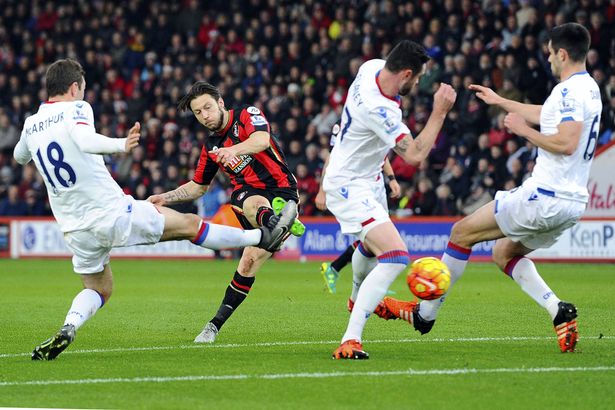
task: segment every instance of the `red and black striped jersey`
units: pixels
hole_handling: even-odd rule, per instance
[[[202,149],[198,164],[194,176],[193,181],[201,185],[209,185],[219,168],[229,175],[234,190],[247,186],[262,189],[289,188],[296,189],[297,183],[295,178],[288,167],[280,146],[273,136],[270,139],[270,146],[265,150],[255,154],[246,154],[235,157],[224,166],[215,161],[215,155],[208,153],[219,148],[231,146],[243,142],[253,133],[257,131],[264,131],[270,133],[270,126],[262,112],[254,106],[245,106],[241,108],[229,110],[229,121],[226,127],[220,132],[209,135]]]

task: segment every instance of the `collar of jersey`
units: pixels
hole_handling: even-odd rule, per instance
[[[392,97],[385,94],[382,89],[379,82],[379,78],[378,77],[381,71],[382,70],[378,70],[376,73],[375,78],[376,83],[379,90],[382,95],[387,98],[398,103],[400,102],[401,98],[399,95]]]
[[[567,78],[570,79],[572,77],[576,75],[581,75],[588,74],[588,72],[586,71],[580,71],[582,72],[578,72],[574,73]]]

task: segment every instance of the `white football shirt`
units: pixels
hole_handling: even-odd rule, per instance
[[[384,66],[385,60],[375,59],[366,62],[361,66],[355,79],[351,84],[343,111],[340,125],[341,129],[332,149],[325,176],[328,183],[338,186],[350,180],[363,179],[374,181],[378,179],[386,156],[395,145],[398,139],[406,134],[411,134],[408,128],[402,121],[402,113],[400,109],[401,96],[392,97],[386,96],[382,93],[377,80],[377,76]]]
[[[67,232],[87,229],[111,216],[124,211],[126,206],[125,194],[107,170],[102,155],[88,153],[83,150],[91,150],[93,141],[102,139],[100,135],[95,133],[93,110],[85,100],[72,102],[48,102],[41,105],[37,113],[29,117],[25,121],[20,140],[15,148],[14,155],[18,162],[25,165],[31,158],[45,181],[53,213],[63,232]],[[107,153],[124,151],[125,139],[113,139],[105,138],[102,150],[97,151]]]
[[[579,72],[560,83],[554,88],[542,107],[540,118],[540,130],[542,134],[549,135],[558,133],[557,127],[561,122],[572,121],[578,121],[583,123],[580,139],[576,150],[571,156],[549,152],[539,147],[535,166],[532,175],[526,182],[553,192],[554,196],[587,203],[589,195],[587,187],[591,164],[596,147],[599,130],[602,105],[599,88],[594,79],[586,72]]]

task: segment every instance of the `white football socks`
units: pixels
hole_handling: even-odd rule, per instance
[[[353,339],[361,341],[363,330],[368,318],[386,294],[387,290],[400,273],[406,268],[409,262],[408,252],[396,250],[382,254],[378,258],[379,262],[376,267],[371,270],[360,287],[350,317],[347,329],[342,339],[342,342]]]
[[[436,319],[439,310],[444,302],[446,297],[452,288],[455,282],[462,276],[468,261],[471,251],[470,249],[461,247],[449,242],[446,250],[441,259],[448,267],[451,275],[451,281],[449,289],[446,294],[439,298],[434,300],[425,300],[420,302],[419,307],[419,313],[422,318],[427,321],[431,321]]]
[[[103,304],[103,298],[97,291],[90,289],[83,289],[73,300],[71,307],[65,319],[64,325],[72,324],[78,330],[90,317],[92,317]]]
[[[350,299],[354,301],[357,297],[361,285],[367,276],[378,264],[378,259],[372,254],[364,249],[361,243],[359,243],[352,256],[353,283],[351,296]]]
[[[262,232],[258,229],[246,230],[223,225],[208,223],[200,221],[199,231],[196,237],[192,242],[199,246],[215,250],[239,248],[258,245],[261,239]]]
[[[507,265],[504,272],[511,277],[521,288],[527,294],[535,301],[549,312],[552,321],[558,313],[558,304],[560,300],[544,281],[537,271],[534,263],[529,258],[523,257],[514,257]]]

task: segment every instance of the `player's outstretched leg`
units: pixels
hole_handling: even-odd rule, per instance
[[[363,350],[361,342],[357,340],[348,340],[344,342],[333,352],[332,357],[334,359],[349,359],[360,360],[369,359],[369,354]]]
[[[295,236],[300,237],[304,234],[306,229],[304,224],[297,218],[295,217],[294,221],[290,229],[291,234]],[[283,198],[279,197],[275,197],[272,202],[272,207],[276,215],[280,214],[280,213],[286,204],[286,202]]]
[[[558,302],[558,312],[553,321],[554,326],[558,339],[558,341],[561,352],[574,352],[579,337],[577,323],[576,319],[577,315],[577,310],[574,304],[562,301]]]
[[[75,326],[68,324],[70,325],[65,325],[52,337],[43,342],[35,348],[32,354],[32,360],[53,360],[72,343],[75,337]]]

